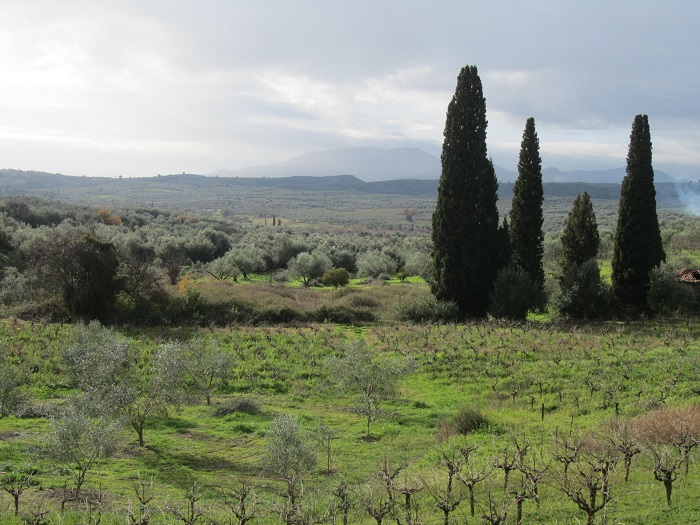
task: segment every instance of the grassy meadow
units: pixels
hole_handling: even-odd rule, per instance
[[[27,372],[24,389],[29,407],[23,415],[0,418],[0,463],[34,468],[33,484],[21,495],[19,516],[15,517],[12,497],[4,492],[0,501],[2,523],[129,523],[138,518],[135,485],[153,496],[147,505],[151,523],[187,523],[187,509],[195,509],[195,523],[237,523],[235,497],[245,483],[252,488],[246,511],[257,514],[252,523],[282,523],[284,483],[266,467],[266,433],[276,416],[290,414],[304,427],[304,438],[315,445],[318,464],[303,476],[298,521],[313,523],[405,523],[445,523],[445,502],[457,503],[448,514],[447,523],[488,523],[506,515],[502,523],[517,523],[517,500],[520,493],[522,523],[586,523],[586,515],[564,490],[564,465],[569,472],[569,488],[577,481],[574,473],[606,455],[616,458],[606,485],[609,501],[595,516],[595,523],[700,523],[700,477],[694,445],[690,447],[688,474],[677,465],[671,505],[666,504],[663,484],[654,478],[654,453],[680,454],[654,422],[669,415],[682,419],[696,445],[700,430],[699,322],[693,319],[574,325],[541,322],[513,325],[488,321],[469,324],[406,324],[391,322],[358,326],[321,323],[292,326],[231,326],[227,328],[124,328],[117,330],[133,341],[144,361],[162,343],[205,335],[233,358],[231,374],[208,404],[191,392],[146,422],[145,446],[139,448],[135,433],[125,425],[116,434],[117,446],[108,457],[100,457],[87,475],[81,501],[64,501],[74,482],[68,467],[45,458],[41,449],[52,430],[50,410],[75,392],[59,354],[71,341],[74,326],[34,323],[7,318],[0,327],[5,349]],[[328,366],[330,356],[342,358],[353,341],[362,340],[380,360],[410,359],[415,366],[398,381],[392,395],[380,401],[367,437],[367,419],[356,412],[358,393],[336,388]],[[629,480],[624,482],[624,462],[617,451],[620,425],[631,428],[640,452],[632,457]],[[386,290],[425,288],[417,283],[363,288],[345,295],[384,304]],[[466,479],[481,472],[487,477],[474,485],[475,513],[471,517]],[[539,472],[538,503],[529,488],[526,473]],[[460,466],[450,490],[448,464]],[[326,427],[327,440],[319,439],[319,424]],[[339,498],[338,486],[347,488],[347,500]],[[410,509],[405,508],[406,494],[412,495]],[[466,461],[459,451],[469,447]],[[510,479],[504,492],[506,470]],[[564,460],[575,449],[574,459]]]

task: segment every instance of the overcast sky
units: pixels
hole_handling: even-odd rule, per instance
[[[305,152],[357,146],[418,147],[439,156],[446,112],[460,68],[469,63],[478,66],[487,106],[489,155],[501,166],[514,171],[526,118],[534,116],[544,165],[567,170],[624,167],[633,116],[648,113],[652,136],[655,168],[679,177],[700,178],[700,3],[696,0],[477,1],[473,0],[212,0],[26,1],[0,0],[0,167],[94,176],[150,176],[160,173],[200,173],[280,162]]]

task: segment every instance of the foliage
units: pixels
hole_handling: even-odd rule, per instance
[[[610,291],[601,280],[599,268],[596,259],[590,259],[579,265],[575,263],[571,265],[565,275],[561,278],[559,291],[554,299],[554,306],[558,314],[564,318],[573,319],[596,319],[605,318],[608,314],[610,302]]]
[[[213,413],[216,416],[225,416],[234,413],[256,414],[260,414],[262,403],[259,399],[248,397],[237,397],[224,405],[216,408]]]
[[[651,270],[666,259],[662,244],[656,209],[656,191],[654,185],[654,172],[652,167],[651,142],[647,115],[637,115],[633,123],[627,160],[627,173],[622,183],[612,265],[613,292],[616,299],[622,305],[640,312],[647,308],[647,296]]]
[[[14,305],[30,301],[36,293],[36,287],[32,286],[31,278],[25,273],[21,273],[16,267],[7,267],[0,283],[0,304],[9,305]]]
[[[454,419],[455,428],[458,433],[465,435],[477,431],[486,427],[489,425],[488,419],[478,410],[471,407],[462,407]]]
[[[392,257],[385,252],[380,250],[370,250],[358,256],[356,262],[357,272],[358,276],[365,276],[375,278],[379,278],[382,274],[391,275],[395,273],[398,266]]]
[[[273,475],[286,483],[286,489],[284,496],[289,502],[290,512],[294,514],[299,511],[296,507],[300,492],[300,484],[303,478],[312,472],[317,463],[316,451],[310,438],[296,419],[289,415],[284,414],[276,417],[269,426],[265,434],[266,450],[264,461],[265,466]]]
[[[490,292],[498,270],[498,211],[496,207],[498,185],[492,163],[487,157],[486,144],[486,111],[481,82],[476,67],[468,66],[462,69],[458,77],[455,93],[448,107],[442,155],[442,172],[439,185],[437,202],[433,218],[433,258],[435,270],[431,287],[436,299],[455,302],[463,314],[469,317],[480,317],[486,313]]]
[[[71,341],[61,350],[61,356],[73,385],[90,394],[90,397],[102,397],[109,399],[108,404],[113,404],[112,400],[116,397],[113,392],[128,386],[133,364],[133,342],[120,335],[112,329],[102,326],[98,321],[93,321],[88,324],[77,324],[72,332]]]
[[[331,286],[337,289],[339,287],[346,286],[349,282],[349,273],[346,269],[341,267],[342,268],[333,268],[325,272],[321,280],[322,284],[325,286]]]
[[[180,400],[186,363],[182,345],[172,342],[160,344],[144,377],[142,376],[134,386],[130,398],[126,399],[119,408],[137,434],[139,447],[144,447],[144,434],[146,423],[155,415],[164,411],[170,405],[175,404]]]
[[[700,310],[700,292],[696,285],[680,282],[676,279],[676,271],[669,263],[662,263],[660,266],[651,270],[649,288],[647,299],[649,308],[655,312],[669,315],[682,314],[697,314]]]
[[[405,257],[406,261],[402,269],[410,276],[418,276],[429,282],[432,277],[433,266],[430,255],[427,251],[418,251],[410,253]]]
[[[586,261],[597,256],[600,243],[600,239],[595,215],[590,197],[586,191],[579,194],[574,201],[572,209],[564,222],[564,229],[561,236],[561,250],[560,268],[564,276],[573,265],[581,265]]]
[[[518,177],[514,185],[509,227],[511,262],[515,267],[520,268],[529,274],[531,280],[542,291],[544,283],[544,272],[542,264],[544,235],[542,230],[543,222],[543,212],[542,208],[543,198],[541,163],[539,151],[539,142],[535,127],[534,117],[527,120],[521,144],[518,165]]]
[[[151,417],[169,405],[178,401],[188,363],[186,352],[180,344],[170,343],[161,344],[143,371],[135,367],[133,349],[130,341],[95,321],[86,326],[78,326],[71,344],[63,351],[62,356],[75,385],[84,391],[83,403],[86,413],[103,418],[124,417],[137,433],[139,445],[144,446],[144,431],[146,423]],[[204,382],[210,390],[215,381],[208,382],[208,371],[205,365],[215,350],[210,350],[211,354],[204,353],[200,360],[194,360],[190,369],[197,381]]]
[[[186,362],[187,379],[188,385],[192,391],[206,398],[207,405],[211,405],[211,397],[218,389],[222,387],[230,376],[234,361],[233,355],[222,349],[214,338],[208,337],[195,337],[183,344],[183,351]]]
[[[97,237],[92,231],[58,231],[48,237],[36,239],[30,248],[30,253],[33,269],[39,281],[47,288],[53,288],[59,291],[66,306],[72,314],[82,319],[105,319],[110,315],[120,284],[117,278],[117,271],[119,263],[114,245]]]
[[[494,283],[490,298],[489,313],[494,317],[522,321],[526,318],[528,311],[533,308],[546,303],[541,289],[528,272],[521,268],[508,266],[500,271]]]
[[[67,403],[65,409],[54,417],[52,421],[52,430],[48,437],[45,451],[46,455],[69,469],[75,480],[73,499],[80,500],[80,492],[88,472],[95,466],[95,462],[101,457],[113,452],[115,444],[115,428],[114,423],[108,420],[90,415],[89,406],[83,398],[73,397]]]
[[[208,273],[218,280],[223,280],[231,278],[236,282],[241,272],[240,268],[236,264],[235,260],[232,253],[229,253],[212,261],[205,267],[207,272]]]
[[[413,361],[409,359],[402,360],[393,360],[379,357],[363,342],[358,340],[348,344],[343,357],[331,357],[327,362],[329,374],[336,386],[344,391],[355,392],[360,396],[354,411],[366,419],[366,439],[370,439],[370,425],[377,418],[381,401],[393,395],[397,381],[411,370],[414,365]]]
[[[23,398],[21,387],[22,385],[19,368],[16,364],[12,363],[10,358],[6,354],[6,348],[4,343],[0,341],[0,418],[15,413],[22,404]]]
[[[402,321],[408,321],[420,323],[449,322],[457,320],[460,315],[458,307],[455,302],[441,301],[433,297],[429,297],[420,300],[400,305],[396,308],[395,319]]]
[[[322,278],[325,272],[331,268],[332,263],[328,257],[322,254],[316,253],[302,252],[290,260],[288,265],[291,276],[308,287],[312,280]]]

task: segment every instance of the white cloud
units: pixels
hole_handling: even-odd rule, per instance
[[[445,115],[459,69],[468,62],[479,66],[487,104],[489,151],[511,163],[516,159],[525,119],[535,116],[545,165],[548,158],[570,158],[584,169],[587,163],[623,163],[634,114],[650,114],[655,161],[700,166],[696,145],[700,139],[700,100],[695,93],[700,74],[696,66],[700,37],[695,27],[700,4],[690,1],[612,3],[594,0],[583,5],[538,0],[521,5],[501,0],[485,3],[342,0],[329,4],[306,0],[296,2],[136,1],[76,0],[72,2],[17,2],[4,4],[0,27],[0,112],[3,116],[0,137],[15,146],[1,149],[6,163],[15,167],[55,166],[50,171],[104,172],[111,169],[142,175],[188,164],[192,172],[237,167],[312,150],[353,145],[399,146],[409,144],[434,148],[441,143]]]

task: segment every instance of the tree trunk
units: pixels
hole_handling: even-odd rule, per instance
[[[668,506],[671,506],[672,504],[671,496],[672,492],[672,488],[673,482],[669,479],[663,481],[664,486],[665,488],[666,498],[666,502]]]
[[[470,510],[470,514],[473,518],[475,515],[475,502],[474,487],[471,485],[468,486],[469,490],[469,496]]]

